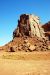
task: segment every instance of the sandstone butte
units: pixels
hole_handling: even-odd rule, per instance
[[[50,22],[47,23],[43,25],[41,25],[39,17],[35,15],[31,14],[21,14],[20,17],[19,21],[18,19],[18,23],[17,27],[13,32],[13,37],[12,41],[11,41],[7,44],[6,44],[2,47],[0,47],[0,50],[11,52],[23,51],[26,52],[41,51],[49,51],[50,49],[50,29],[49,25],[50,27]]]

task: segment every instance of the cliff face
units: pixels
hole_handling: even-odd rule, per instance
[[[42,27],[43,27],[45,32],[50,31],[50,20],[49,22],[43,25]]]
[[[18,20],[18,25],[14,32],[13,33],[13,37],[24,36],[25,35],[29,36],[30,27],[29,22],[29,16],[25,14],[24,14],[20,16],[20,20]]]
[[[46,35],[49,39],[50,41],[50,20],[49,22],[45,24],[42,26],[45,32],[45,37]]]
[[[20,20],[18,20],[18,25],[16,29],[14,30],[13,35],[14,39],[15,37],[24,36],[31,36],[31,37],[35,36],[39,37],[44,38],[44,33],[42,32],[44,32],[40,24],[40,21],[38,16],[27,14],[23,14],[20,16]]]

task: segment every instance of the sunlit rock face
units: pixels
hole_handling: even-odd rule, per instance
[[[18,20],[18,25],[16,29],[14,30],[13,35],[13,39],[14,37],[25,36],[31,36],[31,37],[35,36],[43,38],[45,37],[43,32],[44,32],[40,24],[40,20],[39,17],[31,14],[23,14],[19,17],[21,18]]]

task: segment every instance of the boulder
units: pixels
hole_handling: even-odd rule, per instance
[[[25,45],[28,47],[30,47],[30,43],[29,42]]]
[[[18,49],[19,50],[21,51],[22,50],[22,46],[19,46]]]
[[[16,52],[18,50],[18,46],[11,46],[9,50],[9,52]]]
[[[48,45],[48,50],[50,50],[50,45]]]
[[[30,45],[29,49],[30,51],[34,51],[36,49],[34,45]]]
[[[14,47],[10,47],[10,52],[15,52],[15,51]]]
[[[27,38],[25,41],[24,39],[24,43],[28,43],[28,42]]]

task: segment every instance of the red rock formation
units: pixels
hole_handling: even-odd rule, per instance
[[[15,52],[15,51],[25,51],[25,52],[33,52],[33,51],[47,51],[47,50],[50,50],[49,48],[50,48],[50,44],[48,49],[48,44],[50,43],[48,39],[43,38],[44,35],[43,35],[43,29],[42,28],[43,27],[45,31],[48,31],[49,29],[47,28],[48,25],[42,26],[42,27],[39,25],[39,19],[38,16],[34,16],[34,15],[27,15],[27,14],[23,14],[20,16],[20,19],[18,20],[18,25],[17,28],[14,30],[14,32],[13,32],[13,40],[11,41],[3,47],[3,50],[10,51],[10,52]],[[33,37],[30,37],[31,35],[29,32],[31,32],[32,31],[33,34]],[[1,47],[0,50],[2,49]],[[36,34],[34,35],[34,34]],[[45,28],[44,27],[45,27]],[[46,28],[47,28],[47,29]],[[46,29],[46,30],[45,29]],[[20,37],[19,37],[20,36]]]
[[[49,22],[43,25],[42,27],[43,27],[45,32],[50,31],[50,20]]]
[[[32,15],[28,14],[23,14],[19,17],[21,18],[18,20],[18,25],[14,32],[13,33],[13,39],[14,37],[23,36],[35,36],[43,38],[45,37],[43,31],[42,27],[40,25],[39,17],[31,14]]]
[[[50,20],[49,22],[43,25],[42,27],[44,28],[45,34],[48,38],[49,37],[50,40]]]
[[[29,36],[30,27],[29,22],[28,18],[29,20],[29,16],[25,14],[24,14],[20,16],[20,20],[18,20],[18,29],[16,29],[13,33],[14,38],[16,36],[21,36],[19,35],[23,36],[25,35]],[[19,34],[18,35],[18,33],[19,33]],[[15,35],[15,36],[14,37],[14,35]]]

